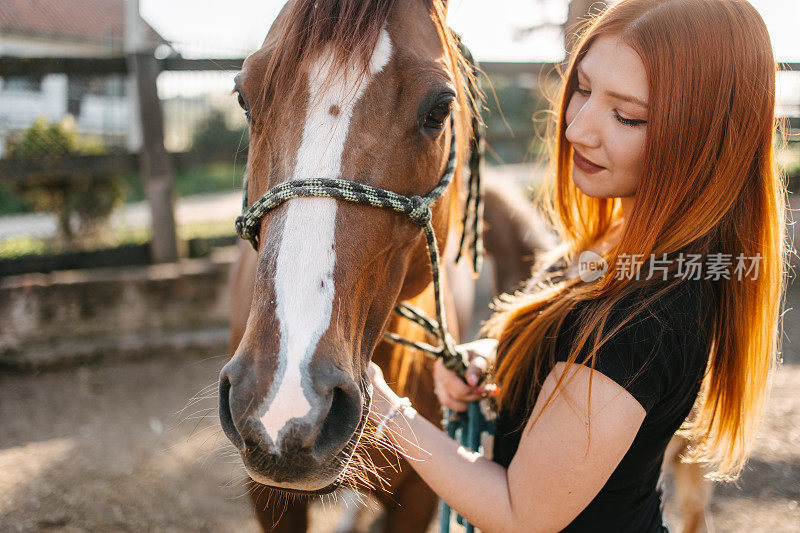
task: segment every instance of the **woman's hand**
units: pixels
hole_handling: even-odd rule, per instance
[[[485,395],[484,389],[479,385],[486,372],[490,361],[494,363],[497,344],[497,339],[480,339],[469,343],[458,346],[467,352],[470,363],[466,371],[466,383],[453,371],[445,368],[441,358],[435,362],[433,375],[435,386],[434,390],[441,404],[455,411],[462,412],[467,409],[467,402],[476,401]]]

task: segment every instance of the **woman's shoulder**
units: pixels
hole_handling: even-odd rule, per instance
[[[606,338],[597,349],[594,368],[616,382],[634,396],[648,412],[684,379],[685,369],[699,369],[702,365],[702,350],[707,341],[707,323],[703,309],[706,299],[703,284],[697,280],[681,280],[670,284],[647,284],[628,293],[613,304],[606,319],[599,338]],[[557,360],[566,360],[578,324],[583,322],[576,316],[571,319],[567,342],[558,350]],[[579,358],[588,356],[591,341],[582,348]]]
[[[711,310],[710,289],[706,280],[680,279],[668,285],[659,284],[641,289],[629,303],[635,305],[645,302],[650,295],[658,295],[649,306],[649,311],[678,331],[690,335],[696,332],[696,328],[706,326],[708,322],[709,314]]]

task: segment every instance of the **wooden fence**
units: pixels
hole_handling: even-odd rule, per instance
[[[73,75],[120,75],[135,72],[144,144],[138,155],[125,153],[105,155],[46,158],[35,160],[0,160],[0,181],[13,183],[54,166],[87,175],[101,176],[112,171],[139,171],[142,176],[144,188],[153,212],[153,257],[155,262],[169,262],[177,259],[177,248],[172,201],[172,174],[174,170],[198,164],[225,160],[231,154],[202,152],[166,153],[163,140],[163,116],[156,90],[156,80],[160,72],[175,71],[238,71],[241,67],[244,58],[190,59],[175,57],[157,59],[148,52],[127,57],[99,58],[64,58],[44,57],[38,58],[0,57],[0,77],[13,76],[42,76],[47,74],[62,73]],[[540,79],[554,73],[557,64],[549,62],[481,62],[481,68],[489,77],[504,76],[533,75]],[[778,65],[781,71],[800,71],[800,63],[782,63]],[[790,132],[800,131],[800,117],[791,117],[789,121]]]

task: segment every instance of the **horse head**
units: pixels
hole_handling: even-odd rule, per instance
[[[258,260],[251,306],[242,340],[220,375],[220,417],[223,430],[239,451],[250,477],[263,484],[288,491],[321,494],[335,489],[362,433],[369,410],[371,389],[366,370],[396,302],[420,294],[432,281],[422,221],[385,207],[377,200],[353,201],[346,187],[337,190],[338,198],[284,193],[280,202],[244,221],[244,234],[257,246]],[[469,138],[471,115],[457,40],[445,24],[443,0],[293,0],[284,7],[259,50],[247,58],[236,80],[236,92],[248,118],[250,139],[244,207],[252,212],[257,200],[283,183],[309,183],[309,179],[341,180],[418,199],[435,190],[457,159],[455,183]],[[438,191],[428,214],[441,250],[456,204],[451,186]]]

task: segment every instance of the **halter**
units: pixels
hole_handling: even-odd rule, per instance
[[[388,331],[384,337],[391,342],[407,345],[443,359],[446,366],[462,374],[467,369],[464,357],[455,347],[455,343],[447,329],[441,287],[440,256],[436,245],[431,206],[443,193],[451,183],[456,168],[456,136],[454,119],[451,114],[450,121],[451,136],[449,154],[446,167],[440,180],[432,190],[423,196],[404,196],[391,191],[348,180],[315,178],[292,180],[273,187],[247,209],[247,178],[244,185],[243,214],[236,219],[235,227],[238,235],[251,243],[254,249],[258,248],[258,236],[263,217],[290,199],[304,197],[324,197],[387,209],[406,215],[411,221],[424,229],[432,273],[436,310],[436,320],[427,319],[418,309],[403,303],[396,304],[396,312],[420,325],[438,338],[441,346],[436,348],[428,344],[405,339]]]
[[[441,196],[451,183],[456,167],[456,133],[454,115],[450,115],[450,148],[446,167],[437,185],[424,196],[407,196],[361,183],[341,179],[315,178],[292,180],[271,188],[248,208],[247,173],[244,178],[242,213],[235,221],[236,232],[242,238],[250,242],[254,249],[258,249],[258,237],[263,217],[290,199],[304,197],[324,197],[387,209],[406,215],[411,221],[423,228],[431,267],[434,289],[436,320],[426,317],[420,310],[402,302],[395,305],[395,312],[421,326],[438,340],[440,346],[436,347],[423,342],[411,341],[391,332],[384,333],[385,340],[414,348],[434,357],[441,358],[445,366],[464,377],[468,362],[465,354],[459,351],[447,327],[441,290],[440,256],[437,248],[432,220],[431,205]],[[483,155],[482,126],[478,118],[480,93],[470,77],[465,75],[475,105],[472,109],[474,139],[470,142],[470,174],[468,195],[462,221],[463,228],[456,261],[459,261],[466,247],[471,253],[473,271],[479,274],[483,249],[482,242],[482,216],[483,208],[480,177],[480,163]],[[459,46],[470,64],[474,65],[472,57],[456,35]]]

